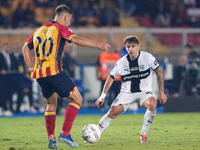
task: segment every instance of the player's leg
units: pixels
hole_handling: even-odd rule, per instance
[[[67,108],[66,109],[64,116],[65,118],[62,129],[62,132],[63,136],[67,136],[71,133],[70,132],[72,125],[73,122],[76,117],[77,114],[80,108],[80,106],[82,103],[82,97],[80,93],[76,87],[75,86],[75,90],[67,97],[70,102]]]
[[[58,141],[69,145],[73,147],[78,147],[78,144],[73,141],[70,135],[70,131],[72,126],[72,124],[80,108],[80,106],[82,102],[82,97],[80,94],[80,93],[74,83],[70,78],[69,76],[64,73],[66,72],[62,72],[54,76],[51,76],[48,80],[51,84],[54,90],[58,95],[59,97],[63,98],[67,97],[70,102],[70,103],[66,109],[64,116],[64,120],[62,130],[58,138]]]
[[[156,114],[156,111],[157,101],[155,97],[149,97],[143,102],[142,106],[147,109],[145,114],[144,116],[144,120],[141,132],[140,140],[141,138],[141,143],[145,143],[149,141],[147,141],[147,135],[146,137],[147,132],[149,129],[151,125]]]
[[[121,105],[115,106],[111,106],[110,110],[101,118],[98,124],[99,128],[101,132],[101,133],[105,130],[106,130],[109,125],[113,119],[117,117],[120,113],[124,111],[124,109],[123,105],[119,104]]]
[[[55,140],[55,133],[54,135],[55,128],[56,114],[57,100],[57,93],[56,93],[51,89],[53,89],[49,83],[47,82],[45,78],[40,78],[42,79],[37,79],[37,81],[39,84],[41,88],[41,92],[45,98],[47,103],[45,114],[45,122],[48,138],[48,143],[47,147],[51,149],[57,149],[58,147]]]
[[[133,94],[123,93],[125,92],[120,92],[116,98],[113,102],[110,109],[107,114],[104,115],[100,120],[98,124],[99,127],[101,132],[103,132],[109,125],[113,119],[117,117],[120,113],[125,112],[128,108],[130,104],[134,101],[133,96]]]
[[[64,120],[61,133],[60,134],[58,138],[58,142],[59,141],[73,147],[78,147],[78,144],[76,142],[75,143],[71,137],[70,133],[72,126],[72,124],[76,117],[80,108],[80,106],[82,103],[82,97],[78,89],[75,86],[74,90],[72,90],[71,94],[67,97],[70,102],[67,108],[66,109],[64,116]]]
[[[57,94],[55,93],[53,93],[51,97],[46,99],[47,105],[45,113],[45,120],[46,126],[48,137],[48,148],[53,149],[57,149],[58,147],[55,140],[55,135],[54,133],[55,129],[56,113],[55,113],[57,105]]]

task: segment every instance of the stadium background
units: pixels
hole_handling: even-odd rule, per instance
[[[0,3],[1,20],[0,33],[0,47],[2,47],[3,43],[7,42],[11,45],[16,42],[23,46],[26,40],[35,30],[40,24],[44,24],[53,19],[55,7],[60,4],[66,4],[70,6],[74,12],[74,17],[72,20],[72,24],[70,27],[76,34],[96,41],[109,43],[119,49],[123,49],[124,47],[123,41],[126,36],[131,35],[136,35],[140,41],[141,50],[150,52],[155,56],[162,66],[166,83],[171,80],[173,80],[173,67],[178,64],[178,57],[183,55],[187,58],[184,47],[187,43],[191,43],[196,51],[200,53],[200,21],[200,13],[196,13],[195,16],[197,20],[194,24],[190,22],[191,16],[188,16],[188,9],[190,9],[195,1],[196,7],[195,12],[199,12],[200,3],[198,0],[194,1],[180,0],[171,0],[167,1],[163,0],[142,0],[138,1],[124,0],[72,0],[74,1],[66,0],[6,0],[8,1],[1,0]],[[103,113],[108,110],[99,111],[94,106],[94,101],[98,98],[100,90],[100,81],[96,80],[95,71],[95,64],[99,54],[101,51],[77,46],[73,44],[72,46],[74,57],[78,60],[79,65],[75,67],[75,76],[74,80],[78,87],[84,99],[80,114],[99,113]],[[198,90],[189,96],[174,95],[174,93],[170,93],[168,87],[166,87],[166,93],[168,96],[168,100],[167,104],[158,108],[158,112],[195,111],[200,111],[200,105],[198,89],[199,84],[194,87]],[[44,115],[38,110],[45,105],[40,103],[41,98],[39,94],[39,88],[36,82],[34,82],[33,86],[34,96],[33,94],[35,107],[38,111],[37,115]],[[26,111],[20,115],[34,115],[32,114],[26,113],[29,109],[27,97],[25,97],[21,110]],[[145,112],[142,108],[133,109],[128,111],[127,113],[136,113]],[[156,78],[154,75],[153,80],[153,88],[155,93],[158,94],[158,88],[156,84]],[[24,12],[28,7],[33,17],[29,20],[24,16],[29,11]],[[13,95],[13,100],[14,106],[17,95]],[[20,116],[18,114],[14,114],[14,116]],[[172,10],[174,6],[176,10]]]

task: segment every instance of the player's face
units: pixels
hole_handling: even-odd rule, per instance
[[[139,52],[139,44],[131,43],[126,43],[126,49],[128,53],[131,57],[136,58],[138,56]]]
[[[70,23],[72,16],[71,14],[66,14],[64,17],[64,26],[68,27],[70,24]]]

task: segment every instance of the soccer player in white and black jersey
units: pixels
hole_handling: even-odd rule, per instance
[[[144,121],[143,126],[141,131],[140,140],[142,144],[148,142],[146,134],[150,127],[156,114],[157,100],[152,90],[152,69],[156,73],[157,77],[157,81],[159,88],[159,100],[162,104],[166,103],[167,99],[166,95],[164,93],[163,75],[161,70],[157,61],[153,55],[147,52],[139,51],[140,46],[138,38],[135,36],[127,36],[124,41],[126,49],[128,54],[118,60],[115,66],[111,72],[109,77],[107,79],[105,84],[101,95],[95,103],[99,109],[101,105],[102,106],[105,100],[105,96],[113,82],[116,77],[121,76],[122,83],[120,92],[116,98],[113,102],[110,109],[107,114],[104,115],[100,120],[98,125],[102,133],[109,125],[113,119],[117,117],[120,113],[125,112],[133,102],[139,100],[141,106],[147,109],[144,117]]]

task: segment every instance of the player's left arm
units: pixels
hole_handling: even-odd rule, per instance
[[[70,29],[66,27],[62,26],[61,25],[61,30],[64,32],[61,32],[61,36],[68,40],[68,42],[72,42],[80,46],[87,47],[96,48],[107,51],[107,50],[111,48],[111,46],[109,44],[105,43],[100,43],[86,38],[79,36],[75,35],[73,31]]]
[[[89,47],[96,48],[107,51],[111,46],[109,44],[105,43],[99,43],[95,41],[89,40],[89,39],[78,36],[73,36],[71,39],[72,42],[80,46]]]
[[[164,85],[163,74],[160,68],[159,66],[156,70],[153,71],[156,73],[157,77],[157,81],[159,88],[159,100],[161,104],[165,104],[167,100],[167,98],[165,94],[164,93]]]
[[[33,72],[34,68],[33,62],[32,61],[32,57],[30,51],[30,49],[27,45],[26,43],[22,48],[23,55],[25,60],[28,67],[28,71],[29,73]]]

